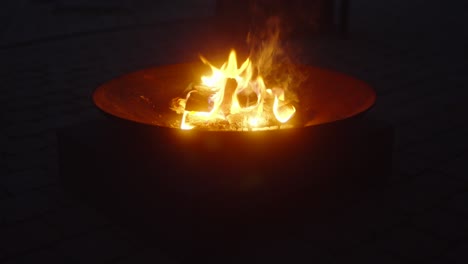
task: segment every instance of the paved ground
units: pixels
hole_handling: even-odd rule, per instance
[[[173,0],[159,5],[146,0],[134,5],[128,1],[72,1],[22,0],[9,4],[1,11],[0,44],[1,115],[0,148],[0,263],[28,263],[42,261],[57,263],[174,263],[155,247],[139,241],[132,233],[110,223],[96,211],[67,197],[58,182],[56,128],[101,117],[89,98],[97,85],[123,73],[146,67],[195,59],[199,52],[207,53],[206,41],[214,42],[213,46],[225,44],[227,39],[212,39],[215,29],[206,19],[214,10],[213,1],[177,1],[183,8],[176,9]],[[247,257],[236,256],[234,263],[257,262],[290,263],[305,260],[323,263],[342,263],[356,260],[365,263],[400,263],[405,262],[468,263],[468,177],[467,166],[466,81],[464,51],[468,43],[463,2],[444,4],[439,1],[394,1],[384,4],[366,0],[351,1],[351,35],[346,39],[330,36],[315,37],[302,41],[304,62],[347,72],[371,83],[378,92],[377,104],[370,114],[395,126],[396,134],[394,173],[381,198],[373,201],[363,201],[348,210],[349,226],[343,226],[338,230],[309,230],[310,234],[324,240],[320,245],[303,240],[301,246],[278,242],[268,246],[260,247]]]

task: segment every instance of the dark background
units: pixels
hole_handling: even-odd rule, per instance
[[[69,197],[58,182],[58,158],[56,130],[64,126],[102,118],[89,97],[98,85],[124,73],[147,67],[196,60],[199,53],[223,57],[231,46],[242,45],[242,22],[237,30],[225,26],[233,22],[225,18],[217,21],[215,0],[174,1],[46,0],[20,0],[2,3],[0,10],[0,117],[0,263],[27,263],[47,261],[53,263],[169,263],[176,262],[155,246],[139,240],[132,232],[111,222],[94,209]],[[349,73],[370,83],[377,92],[377,103],[368,115],[393,125],[396,131],[394,150],[394,171],[379,199],[357,202],[344,213],[348,223],[329,229],[314,226],[306,227],[304,241],[278,241],[252,248],[251,252],[226,257],[226,262],[241,263],[290,263],[299,262],[340,263],[354,261],[369,263],[466,263],[468,248],[468,178],[466,166],[467,151],[466,94],[466,54],[467,39],[466,4],[462,1],[388,1],[350,0],[348,34],[334,33],[333,26],[316,29],[300,19],[315,17],[318,11],[305,9],[294,22],[299,29],[288,35],[287,43],[294,48],[294,55],[300,62]]]

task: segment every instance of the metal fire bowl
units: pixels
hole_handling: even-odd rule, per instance
[[[347,183],[358,186],[374,173],[374,165],[379,164],[376,148],[381,145],[376,137],[372,138],[363,130],[366,125],[350,126],[336,126],[338,124],[360,119],[352,118],[362,114],[374,104],[376,96],[373,90],[364,82],[344,74],[309,66],[300,66],[300,70],[309,77],[297,90],[300,101],[296,115],[300,117],[302,125],[295,128],[248,132],[230,131],[182,130],[171,125],[182,117],[169,109],[171,99],[182,95],[188,84],[208,73],[209,68],[200,63],[161,66],[137,71],[112,80],[100,86],[93,94],[94,102],[101,110],[113,117],[109,121],[114,126],[101,130],[101,139],[91,139],[86,142],[93,142],[96,156],[99,148],[104,152],[94,159],[101,160],[103,171],[100,178],[109,174],[112,182],[119,178],[132,183],[138,182],[149,191],[167,197],[175,197],[205,206],[209,205],[216,208],[236,207],[257,209],[262,204],[278,205],[280,201],[287,204],[293,193],[299,195],[319,192],[322,184],[348,186]],[[85,142],[76,145],[90,144]]]
[[[378,186],[391,166],[391,133],[383,126],[357,118],[374,104],[376,96],[373,90],[364,82],[343,74],[315,67],[301,66],[301,70],[309,76],[297,91],[300,101],[297,108],[303,125],[294,128],[251,132],[225,131],[185,130],[171,127],[172,123],[181,117],[168,109],[171,99],[182,95],[188,84],[198,79],[209,70],[201,64],[177,64],[146,69],[128,74],[101,85],[93,94],[94,103],[104,112],[113,117],[97,124],[62,131],[59,135],[61,150],[61,174],[66,185],[81,195],[93,195],[103,200],[106,208],[119,204],[118,212],[128,212],[129,218],[139,227],[144,219],[150,227],[171,237],[193,233],[193,237],[212,235],[212,242],[252,233],[244,230],[256,230],[267,223],[293,222],[290,226],[296,226],[299,216],[314,204],[320,207],[335,198],[340,203],[349,200],[348,193],[361,193],[361,189]]]
[[[93,99],[96,106],[106,113],[122,119],[138,123],[162,127],[173,127],[174,121],[182,118],[169,109],[170,102],[173,98],[183,96],[183,92],[191,82],[199,80],[201,75],[207,75],[209,69],[200,63],[179,64],[150,68],[128,74],[110,81],[102,85],[94,92]],[[374,91],[364,82],[344,74],[310,66],[301,66],[299,70],[308,77],[297,92],[300,99],[297,116],[301,118],[301,124],[305,127],[338,121],[356,116],[366,111],[374,104],[376,96]]]

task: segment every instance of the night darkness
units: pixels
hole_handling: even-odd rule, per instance
[[[468,194],[466,101],[468,97],[465,52],[468,38],[466,16],[467,4],[461,1],[288,0],[245,0],[241,1],[205,0],[152,1],[148,0],[20,0],[0,4],[0,77],[1,83],[0,118],[0,263],[214,263],[468,263]],[[272,15],[280,22],[281,67],[275,68],[271,75],[284,74],[283,65],[308,65],[347,74],[367,83],[376,91],[376,103],[365,114],[332,123],[278,133],[203,133],[181,134],[178,130],[138,124],[107,116],[94,105],[92,95],[97,87],[124,74],[144,69],[197,61],[200,54],[214,62],[223,61],[234,47],[243,61],[247,56],[260,60],[256,53],[267,35]]]

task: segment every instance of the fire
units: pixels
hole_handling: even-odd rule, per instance
[[[182,115],[180,129],[202,128],[228,130],[259,130],[285,123],[295,114],[296,110],[293,104],[285,98],[285,91],[281,88],[267,88],[264,80],[261,75],[254,76],[252,61],[248,58],[238,67],[236,52],[232,50],[227,61],[220,68],[214,67],[206,58],[201,57],[202,62],[210,67],[212,72],[210,76],[201,76],[201,84],[191,85],[186,97],[174,99],[171,109]]]

